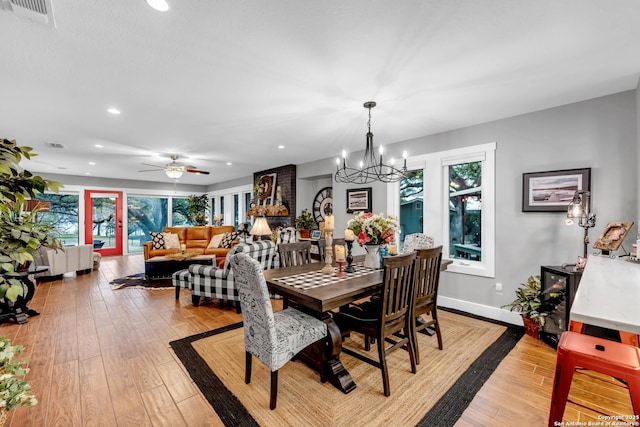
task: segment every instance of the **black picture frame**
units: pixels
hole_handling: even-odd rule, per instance
[[[367,212],[371,212],[372,206],[372,190],[371,186],[366,188],[352,189],[346,189],[347,201],[347,213],[353,213],[362,211]]]
[[[522,212],[566,212],[567,208],[573,197],[575,191],[580,190],[590,191],[591,168],[584,168],[580,169],[572,169],[527,173],[523,174]]]

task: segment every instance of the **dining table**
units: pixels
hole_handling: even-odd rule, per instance
[[[577,290],[570,312],[570,322],[569,329],[575,332],[584,333],[586,324],[618,331],[622,342],[630,345],[639,346],[638,336],[640,332],[640,264],[625,258],[613,258],[603,255],[591,255],[588,259]]]
[[[333,273],[322,273],[324,263],[316,262],[285,268],[265,270],[264,275],[269,291],[280,295],[293,306],[323,321],[327,326],[327,337],[303,350],[300,355],[301,360],[319,372],[323,381],[327,381],[346,394],[355,389],[356,385],[351,376],[340,360],[340,355],[342,348],[342,337],[341,332],[332,316],[332,311],[337,310],[341,307],[373,295],[381,290],[383,285],[383,270],[366,267],[362,265],[363,256],[354,257],[355,272],[338,277],[339,268],[334,266]],[[441,270],[445,270],[450,261],[443,260]]]

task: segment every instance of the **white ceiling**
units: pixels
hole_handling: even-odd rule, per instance
[[[178,182],[205,185],[251,175],[255,171],[336,156],[341,150],[356,151],[364,149],[367,113],[361,104],[372,99],[379,104],[371,113],[375,145],[386,144],[636,88],[640,69],[640,2],[636,0],[454,0],[427,1],[351,0],[169,0],[172,9],[164,14],[148,7],[144,0],[52,0],[56,27],[35,23],[0,9],[0,136],[34,147],[39,156],[22,165],[33,172],[157,181],[170,181],[162,172],[140,172],[143,163],[166,164],[168,154],[179,154],[185,162],[211,172],[210,176],[187,174]],[[114,117],[105,110],[116,106],[123,114]],[[49,142],[62,144],[64,149],[49,148]]]

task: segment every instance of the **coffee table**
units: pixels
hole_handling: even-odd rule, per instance
[[[156,256],[145,261],[145,275],[149,281],[171,280],[172,274],[177,271],[188,268],[188,266],[192,264],[215,265],[216,255],[198,255],[189,257],[185,259],[177,259],[170,255],[168,256]]]

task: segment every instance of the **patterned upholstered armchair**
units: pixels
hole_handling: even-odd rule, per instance
[[[415,233],[413,234],[409,234],[404,238],[403,253],[406,254],[414,251],[417,249],[425,249],[432,248],[434,243],[433,238],[425,234],[421,233]]]
[[[256,357],[270,369],[271,373],[270,409],[275,409],[276,405],[278,381],[278,372],[280,368],[306,347],[326,337],[328,328],[324,322],[309,315],[293,308],[289,308],[273,313],[266,283],[259,264],[245,255],[239,254],[227,257],[236,278],[236,283],[239,294],[244,324],[245,352],[246,357],[245,370],[245,381],[248,385],[251,381],[252,357]]]
[[[231,248],[226,257],[223,268],[218,268],[214,266],[196,265],[189,265],[189,286],[192,292],[192,301],[194,306],[198,306],[201,296],[236,302],[236,308],[239,313],[240,307],[237,287],[235,285],[233,272],[231,268],[230,259],[235,253],[244,253],[258,262],[262,268],[264,270],[273,268],[273,263],[276,253],[276,246],[271,240],[261,240],[256,242],[241,243]]]

